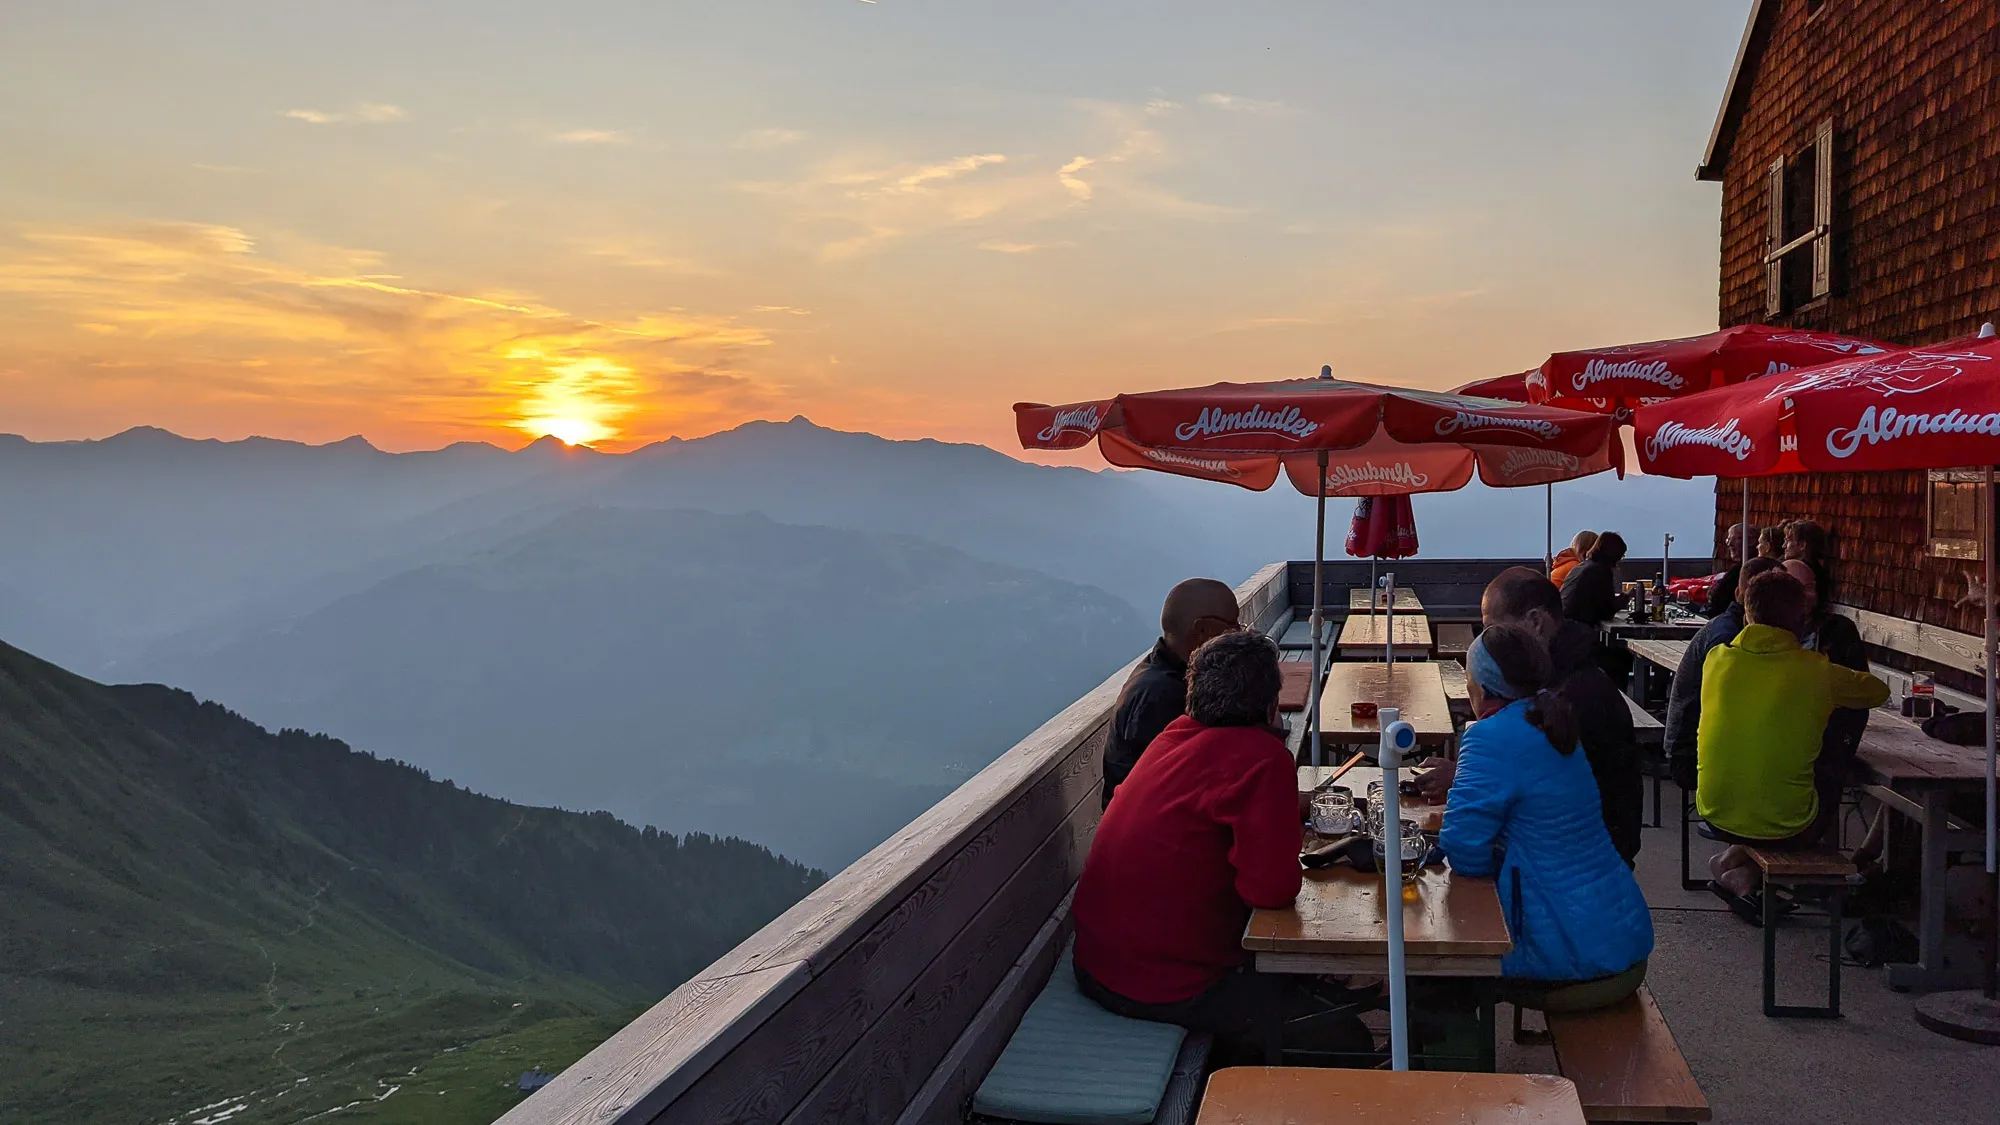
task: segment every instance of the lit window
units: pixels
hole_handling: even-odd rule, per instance
[[[1960,560],[1982,560],[1986,540],[1990,501],[1986,494],[1983,469],[1930,470],[1928,483],[1927,524],[1928,550],[1932,556]]]

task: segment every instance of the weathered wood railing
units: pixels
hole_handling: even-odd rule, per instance
[[[700,1123],[947,1122],[959,1120],[964,1102],[992,1062],[1026,1002],[972,1025],[1008,974],[1047,973],[1056,915],[1078,876],[1099,814],[1100,761],[1110,717],[1129,664],[1038,729],[949,796],[664,999],[502,1118],[503,1125]],[[1266,567],[1236,590],[1246,623],[1266,627],[1288,609],[1285,563]],[[1031,948],[1041,960],[1022,964]]]
[[[1394,572],[1399,586],[1415,588],[1433,622],[1441,620],[1478,620],[1480,600],[1486,585],[1503,570],[1517,565],[1540,571],[1544,560],[1533,559],[1424,559],[1382,560],[1376,568],[1380,573]],[[1370,562],[1344,557],[1324,564],[1325,599],[1332,615],[1345,616],[1349,588],[1369,584]],[[1312,602],[1312,562],[1291,562],[1287,574],[1288,600],[1302,619]],[[1620,565],[1620,574],[1630,582],[1659,576],[1661,559],[1629,557]],[[1709,558],[1671,558],[1670,573],[1673,578],[1697,577],[1714,572]]]

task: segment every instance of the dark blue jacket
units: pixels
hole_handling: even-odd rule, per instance
[[[1583,752],[1559,753],[1526,718],[1527,701],[1518,701],[1466,728],[1439,838],[1453,871],[1472,876],[1495,877],[1515,949],[1502,960],[1503,976],[1548,981],[1588,980],[1624,971],[1651,955],[1653,931],[1648,907],[1632,873],[1613,846],[1602,816],[1597,784]]]

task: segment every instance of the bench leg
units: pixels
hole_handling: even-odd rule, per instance
[[[1694,891],[1707,889],[1710,881],[1706,878],[1697,880],[1691,877],[1690,858],[1690,835],[1693,816],[1692,797],[1684,789],[1681,798],[1680,839],[1681,882],[1683,890]]]
[[[1763,1009],[1766,1017],[1840,1019],[1840,966],[1842,951],[1842,887],[1826,888],[1826,915],[1828,919],[1828,1002],[1825,1007],[1777,1005],[1775,993],[1777,915],[1775,911],[1775,884],[1766,878],[1762,892],[1763,956]]]

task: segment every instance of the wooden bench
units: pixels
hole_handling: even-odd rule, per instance
[[[1189,1125],[1199,1104],[1212,1037],[1188,1033],[1177,1040],[1157,1033],[1178,1030],[1105,1013],[1078,992],[1067,956],[1057,959],[1052,972],[1010,974],[985,1005],[997,1023],[1023,990],[1035,997],[1003,1051],[974,1096],[967,1120],[972,1125],[1007,1125],[1018,1120],[1046,1120],[1048,1111],[1072,1121],[1099,1115],[1111,1120],[1135,1120],[1150,1109],[1152,1125]],[[1027,1102],[1042,1110],[1024,1118],[1011,1117],[999,1107]],[[1058,934],[1066,927],[1067,903],[1055,921]],[[1105,1075],[1117,1075],[1107,1090]],[[1144,1081],[1146,1089],[1136,1089],[1134,1081]]]
[[[1547,1023],[1561,1074],[1575,1085],[1588,1122],[1701,1122],[1711,1120],[1711,1110],[1648,989],[1642,987],[1632,998],[1607,1008],[1578,1013],[1548,1014]]]
[[[1762,911],[1763,947],[1763,1010],[1766,1017],[1839,1018],[1840,965],[1842,958],[1842,895],[1858,869],[1846,857],[1831,849],[1780,851],[1752,848],[1749,853],[1763,874]],[[1776,934],[1775,888],[1788,888],[1795,896],[1820,898],[1828,919],[1828,1003],[1824,1006],[1777,1005],[1775,991]]]
[[[1636,745],[1641,749],[1643,771],[1650,776],[1653,808],[1651,827],[1663,827],[1663,807],[1662,785],[1666,772],[1666,762],[1658,752],[1663,745],[1665,724],[1628,695],[1624,695],[1633,726]]]
[[[1455,661],[1439,661],[1439,671],[1450,710],[1456,720],[1462,722],[1469,721],[1473,714],[1467,682],[1467,674],[1464,665]]]
[[[1475,630],[1471,624],[1458,622],[1445,622],[1435,626],[1436,654],[1440,660],[1462,662],[1475,636]]]

